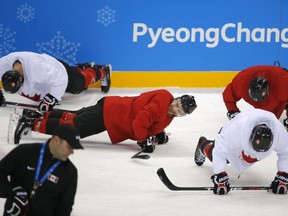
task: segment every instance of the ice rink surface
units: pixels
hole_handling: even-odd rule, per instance
[[[162,183],[156,173],[159,168],[163,167],[171,181],[178,186],[213,186],[210,177],[213,173],[210,161],[206,161],[202,167],[195,166],[193,158],[194,153],[199,137],[203,135],[212,140],[227,120],[225,106],[222,100],[222,89],[167,88],[175,97],[185,94],[191,94],[195,96],[198,107],[191,115],[174,119],[165,131],[171,133],[168,144],[156,146],[156,149],[149,160],[131,159],[131,157],[140,150],[135,141],[129,140],[119,144],[112,145],[106,132],[82,139],[85,150],[76,150],[70,158],[78,169],[78,188],[71,216],[188,216],[209,216],[213,215],[220,216],[241,216],[246,215],[259,216],[287,214],[288,206],[288,195],[277,195],[263,191],[231,191],[228,195],[222,196],[215,195],[210,191],[203,192],[183,191],[169,191]],[[238,174],[231,166],[227,165],[227,172],[230,178],[230,185],[235,186],[264,185],[269,186],[276,173],[276,153],[255,164],[238,178]],[[99,89],[91,89],[79,95],[65,95],[58,108],[73,110],[94,104],[102,97],[108,95],[132,96],[157,88],[141,89],[118,89],[112,88],[108,94],[101,93]],[[7,144],[7,133],[10,113],[14,111],[14,106],[0,107],[1,118],[0,145],[0,159],[16,145]],[[20,143],[36,142],[44,142],[49,136],[32,132],[32,136],[23,138]],[[5,95],[7,100],[28,103],[33,102],[18,95]],[[240,100],[239,106],[242,111],[252,108],[251,106]],[[4,199],[0,199],[0,215],[3,211]],[[283,114],[280,121],[284,118]]]

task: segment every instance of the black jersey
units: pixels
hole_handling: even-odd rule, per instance
[[[28,215],[33,216],[67,216],[71,213],[77,186],[77,169],[69,159],[66,161],[61,161],[60,165],[50,174],[44,182],[43,185],[38,188],[34,197],[29,200],[29,209]],[[0,194],[4,194],[7,199],[12,199],[12,188],[16,186],[22,186],[27,192],[30,195],[34,183],[34,179],[37,167],[40,151],[42,144],[38,143],[33,143],[29,144],[23,144],[16,147],[0,161]],[[57,160],[51,154],[47,144],[45,151],[40,174],[40,179],[47,171]]]

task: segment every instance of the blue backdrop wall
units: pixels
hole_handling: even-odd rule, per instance
[[[38,0],[1,0],[0,15],[0,57],[14,51],[21,51],[26,50],[47,53],[73,64],[85,61],[95,61],[99,63],[111,63],[115,71],[236,71],[252,65],[263,64],[273,64],[274,60],[279,60],[283,66],[288,66],[288,0],[243,0],[239,1],[223,0],[179,0],[175,1],[159,0],[134,1],[126,0],[73,0],[52,0],[48,1]]]

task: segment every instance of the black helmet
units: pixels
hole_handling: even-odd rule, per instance
[[[196,102],[194,98],[194,96],[184,95],[180,97],[181,102],[182,106],[183,109],[186,114],[191,114],[197,107]]]
[[[262,77],[256,77],[250,82],[249,91],[248,89],[249,95],[249,97],[253,100],[257,102],[260,102],[264,100],[268,97],[269,93],[269,85],[267,79]]]
[[[269,150],[272,145],[273,141],[273,135],[271,129],[265,124],[259,124],[253,128],[250,138],[250,140],[249,140],[253,147],[255,151],[260,152],[265,152]]]
[[[18,92],[21,87],[22,87],[23,83],[24,80],[22,76],[18,71],[14,70],[8,70],[10,71],[6,71],[2,76],[1,81],[2,79],[2,84],[4,89],[7,93],[11,93],[12,94]]]

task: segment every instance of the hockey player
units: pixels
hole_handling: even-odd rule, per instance
[[[6,199],[3,216],[21,216],[26,215],[37,216],[70,216],[77,187],[77,177],[78,179],[77,169],[69,159],[69,155],[73,154],[75,149],[84,149],[80,143],[80,138],[77,131],[70,125],[64,124],[55,129],[51,138],[43,143],[35,143],[20,145],[15,148],[4,157],[0,162],[0,192]]]
[[[228,119],[232,120],[231,119],[240,112],[239,108],[238,108],[236,103],[242,98],[248,103],[254,107],[269,111],[275,114],[278,120],[286,107],[288,99],[288,74],[287,70],[281,67],[275,66],[254,66],[246,69],[240,72],[233,78],[232,82],[228,84],[222,94],[225,105],[228,111],[227,114]],[[288,131],[288,114],[286,110],[286,119],[282,122]]]
[[[170,92],[162,89],[143,93],[138,96],[130,97],[108,96],[99,100],[96,105],[83,108],[75,113],[60,111],[45,112],[44,116],[39,117],[37,113],[25,110],[23,116],[19,120],[14,135],[14,143],[17,144],[20,142],[21,136],[31,130],[46,134],[51,134],[57,125],[65,123],[73,125],[79,132],[81,139],[107,130],[109,136],[113,145],[128,139],[135,140],[138,144],[145,152],[150,153],[154,151],[155,147],[154,143],[147,142],[148,137],[156,136],[158,145],[168,142],[168,137],[163,130],[171,123],[175,116],[183,116],[187,114],[191,114],[197,107],[195,100],[193,96],[185,95],[174,99]]]
[[[77,94],[88,88],[92,84],[100,80],[101,80],[101,90],[106,93],[109,91],[111,82],[110,75],[112,69],[111,65],[96,65],[93,63],[87,63],[74,66],[70,66],[66,63],[46,54],[41,54],[30,52],[15,52],[1,58],[0,59],[0,76],[3,88],[7,93],[17,93],[34,101],[40,101],[39,110],[45,112],[52,109],[61,99],[65,92],[68,92],[73,94]],[[5,106],[6,101],[0,88],[0,106]]]
[[[278,158],[277,163],[277,167],[278,171],[274,180],[272,181],[271,186],[272,192],[276,194],[286,194],[288,185],[288,147],[287,143],[288,139],[288,134],[284,127],[278,120],[273,113],[259,109],[252,109],[239,114],[224,126],[216,136],[214,141],[208,140],[204,137],[200,137],[195,153],[194,158],[195,163],[199,166],[202,166],[206,157],[213,163],[214,174],[211,178],[214,184],[214,194],[226,194],[230,191],[229,179],[225,169],[228,162],[241,174],[248,168],[255,163],[269,156],[274,150],[277,154]]]

